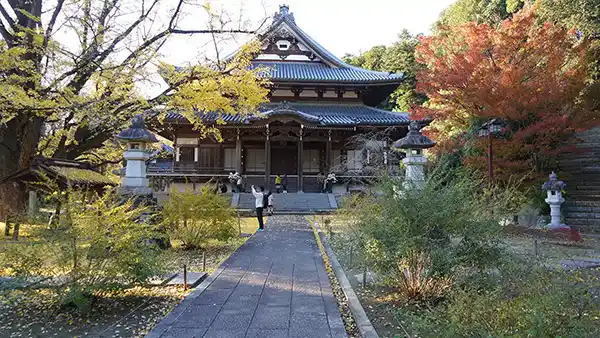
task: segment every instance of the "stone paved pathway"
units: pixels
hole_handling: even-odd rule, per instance
[[[327,338],[347,337],[343,323],[311,228],[302,216],[275,216],[270,217],[265,231],[255,234],[243,245],[217,270],[153,329],[147,337],[195,337],[199,338],[228,337],[278,337]]]

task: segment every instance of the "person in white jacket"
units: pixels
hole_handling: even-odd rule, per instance
[[[252,187],[252,194],[254,195],[255,199],[255,204],[256,212],[258,220],[259,227],[258,231],[263,231],[264,229],[263,217],[264,201],[264,192],[263,194],[264,188],[261,186],[258,191],[253,184]]]

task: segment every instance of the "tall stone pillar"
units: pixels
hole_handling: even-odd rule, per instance
[[[303,192],[303,139],[303,127],[302,124],[299,132],[298,149],[298,192]]]
[[[402,160],[406,167],[406,175],[404,184],[406,189],[421,189],[425,182],[424,167],[427,162],[427,158],[423,155],[423,149],[434,147],[436,143],[421,133],[421,124],[417,121],[412,121],[409,126],[409,131],[405,137],[395,142],[395,147],[406,151],[406,157]]]

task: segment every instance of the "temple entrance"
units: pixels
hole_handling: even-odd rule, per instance
[[[280,142],[274,141],[271,145],[271,176],[287,174],[288,176],[293,175],[297,175],[298,163],[298,155],[297,142]]]

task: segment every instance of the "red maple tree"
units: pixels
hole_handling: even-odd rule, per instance
[[[568,30],[551,23],[539,24],[535,16],[535,5],[522,10],[496,27],[483,24],[470,23],[456,27],[441,27],[436,35],[423,37],[416,49],[417,61],[425,66],[418,75],[417,90],[429,96],[429,102],[414,109],[415,118],[429,117],[436,120],[432,127],[434,136],[442,143],[442,149],[462,146],[460,141],[464,136],[457,136],[456,130],[473,130],[493,117],[502,120],[506,125],[494,141],[494,165],[497,179],[506,179],[512,175],[524,175],[533,171],[543,172],[552,167],[555,156],[565,150],[564,141],[574,132],[591,127],[599,121],[598,113],[584,110],[578,104],[578,97],[585,86],[589,62],[588,55],[589,41],[578,37],[574,29]],[[466,163],[484,169],[486,161],[486,138],[472,138],[473,150],[463,159]]]

